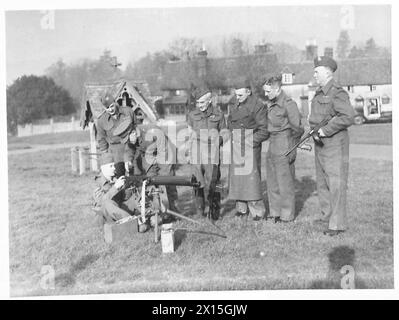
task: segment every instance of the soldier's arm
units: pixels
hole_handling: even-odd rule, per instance
[[[302,135],[304,132],[304,128],[302,123],[301,122],[301,115],[296,103],[294,100],[290,100],[287,104],[286,108],[287,112],[288,121],[292,130],[294,139],[299,139]]]
[[[229,140],[230,136],[230,132],[228,129],[225,117],[225,116],[222,112],[222,118],[219,124],[219,130],[221,139],[220,144],[226,143]]]
[[[333,107],[336,113],[336,115],[329,121],[327,125],[322,128],[323,133],[327,136],[331,136],[337,132],[347,128],[353,124],[354,120],[355,112],[350,102],[348,93],[344,89],[340,89],[333,98]]]
[[[109,145],[106,138],[106,132],[102,126],[100,121],[98,121],[97,124],[96,128],[97,130],[97,140],[99,147],[99,151],[102,153],[104,153],[108,151]]]
[[[258,100],[255,106],[254,115],[255,120],[257,125],[257,129],[254,133],[253,139],[254,145],[255,146],[259,145],[261,143],[269,138],[269,133],[267,129],[267,108]]]
[[[118,189],[114,186],[116,185],[112,185],[106,193],[104,194],[103,199],[104,200],[113,200],[114,197],[119,193],[121,189]]]
[[[132,108],[128,108],[130,109],[129,114],[132,120],[133,125],[133,129],[135,129],[137,126],[137,119],[135,114]]]

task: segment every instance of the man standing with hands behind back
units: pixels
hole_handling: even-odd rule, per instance
[[[284,156],[284,152],[294,145],[301,137],[304,131],[301,121],[301,115],[295,101],[290,98],[282,89],[282,75],[277,75],[270,78],[264,83],[263,88],[268,99],[267,103],[268,107],[268,131],[270,134],[270,142],[266,160],[267,176],[267,188],[270,211],[270,218],[274,219],[274,223],[281,222],[289,222],[295,219],[295,167],[296,149],[288,157]]]
[[[313,128],[324,119],[328,119],[328,123],[320,129],[315,137],[315,156],[316,178],[318,194],[321,210],[321,218],[315,221],[317,224],[328,224],[328,229],[324,230],[324,235],[335,236],[345,231],[346,227],[346,208],[347,186],[349,163],[349,137],[347,128],[353,124],[355,113],[353,107],[351,106],[348,94],[333,78],[333,74],[337,69],[337,64],[332,58],[325,56],[315,58],[314,63],[314,78],[319,86],[311,103],[311,108],[309,118],[310,127]]]

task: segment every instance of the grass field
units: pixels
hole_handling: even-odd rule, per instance
[[[388,145],[392,145],[392,123],[369,123],[371,124],[354,125],[349,128],[350,138],[350,142],[356,144],[369,144]]]
[[[319,210],[315,188],[313,157],[299,152],[297,163],[297,205],[298,217],[293,224],[276,225],[268,221],[254,222],[250,219],[234,217],[232,213],[233,204],[230,200],[226,203],[222,219],[216,223],[227,233],[227,239],[192,231],[196,227],[188,222],[178,222],[179,227],[192,229],[176,231],[178,246],[176,252],[171,254],[162,254],[161,245],[154,243],[154,235],[152,231],[142,234],[135,234],[133,238],[118,245],[107,245],[103,240],[102,229],[94,223],[90,198],[95,185],[92,174],[77,176],[70,172],[69,149],[61,149],[56,151],[9,156],[10,287],[12,296],[27,295],[41,295],[195,290],[282,289],[339,288],[341,279],[340,268],[347,264],[353,265],[356,273],[356,284],[358,288],[393,288],[392,162],[376,161],[357,159],[351,160],[348,205],[350,230],[342,236],[331,238],[323,236],[321,227],[314,226],[312,222]],[[45,290],[40,286],[42,266],[51,266],[55,271],[55,289]],[[189,189],[181,187],[179,191],[179,205],[185,214],[192,215],[192,195]],[[178,174],[186,173],[187,168],[182,167]]]
[[[37,135],[28,137],[8,137],[8,150],[26,149],[34,146],[35,145],[68,143],[79,142],[87,142],[89,145],[89,130],[84,131],[77,131],[64,133],[48,134]],[[362,144],[392,145],[392,123],[376,123],[374,124],[366,124],[359,126],[353,126],[349,128],[351,143]]]

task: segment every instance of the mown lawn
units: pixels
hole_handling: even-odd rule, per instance
[[[25,149],[30,148],[35,145],[48,145],[66,143],[81,142],[85,142],[90,143],[90,135],[88,130],[80,130],[82,131],[63,132],[59,133],[45,134],[36,135],[24,137],[16,137],[14,136],[8,137],[8,150]]]
[[[35,146],[34,145],[70,143],[77,142],[86,142],[89,144],[89,130],[82,131],[78,131],[62,133],[48,134],[37,135],[28,137],[8,137],[8,150],[27,149]],[[356,144],[369,144],[388,145],[392,145],[392,123],[373,123],[371,124],[366,124],[358,126],[352,126],[349,128],[350,136],[350,142]]]
[[[131,292],[209,290],[339,288],[342,275],[339,269],[348,263],[354,267],[356,274],[356,284],[358,288],[393,288],[392,166],[392,162],[372,161],[359,159],[351,160],[348,205],[350,230],[342,236],[331,238],[323,236],[321,228],[311,224],[318,212],[318,204],[315,190],[313,157],[299,152],[297,163],[297,199],[298,217],[294,224],[276,225],[268,221],[254,222],[250,219],[234,217],[232,211],[233,205],[231,201],[227,201],[222,219],[216,223],[227,233],[227,239],[193,231],[197,227],[190,223],[181,221],[177,224],[192,231],[176,231],[178,246],[175,253],[163,254],[160,243],[155,245],[153,231],[138,235],[118,245],[107,245],[103,240],[102,229],[94,223],[90,205],[90,196],[95,185],[92,174],[77,176],[70,173],[69,149],[46,152],[9,156],[10,287],[12,296]],[[43,290],[40,285],[42,266],[52,266],[55,271],[55,289]],[[179,190],[179,203],[185,214],[193,215],[191,190],[182,186]],[[187,173],[187,168],[180,168],[179,174]]]
[[[358,125],[354,125],[349,128],[350,138],[350,142],[354,144],[369,144],[388,145],[392,145],[392,123],[370,123],[368,124]]]

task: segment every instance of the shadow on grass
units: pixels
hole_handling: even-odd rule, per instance
[[[309,176],[304,176],[300,180],[296,179],[295,184],[296,189],[295,202],[295,217],[296,219],[302,210],[307,199],[313,194],[316,189],[316,182]]]
[[[182,243],[186,238],[187,231],[183,229],[176,229],[174,234],[175,240],[175,250],[177,250],[180,246]]]
[[[55,279],[55,282],[56,286],[61,287],[72,287],[75,285],[76,281],[76,277],[78,273],[84,270],[90,265],[92,264],[100,258],[100,255],[96,254],[95,255],[91,254],[84,256],[71,266],[69,272],[58,275]]]
[[[364,282],[360,278],[356,277],[356,271],[353,269],[355,265],[355,250],[347,246],[340,246],[332,249],[328,254],[329,265],[329,269],[325,280],[319,280],[315,281],[310,285],[309,289],[343,289],[347,287],[354,289],[365,289],[367,288]],[[350,269],[355,271],[353,275],[350,274]]]

